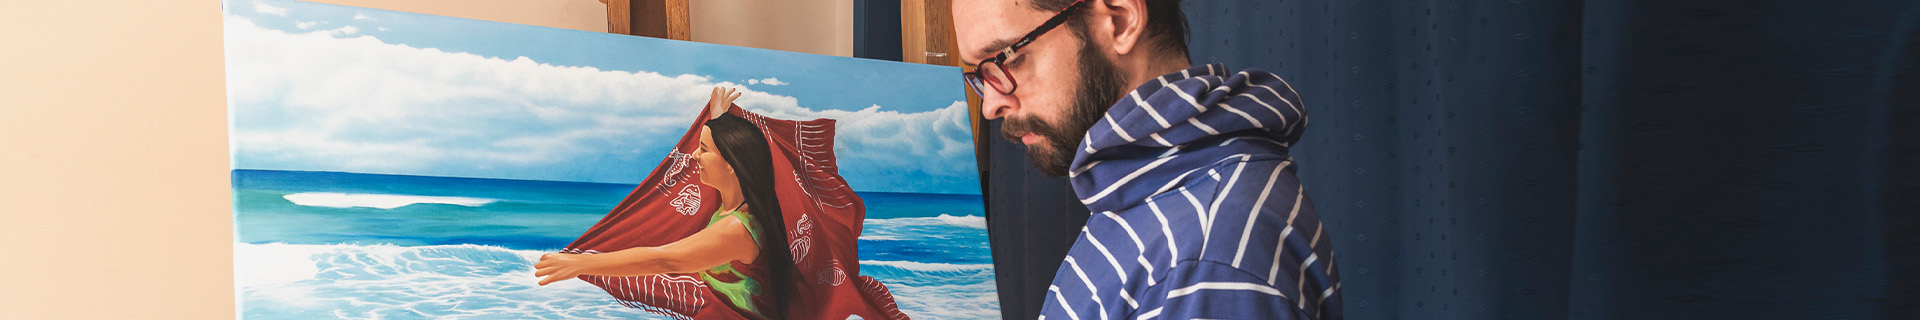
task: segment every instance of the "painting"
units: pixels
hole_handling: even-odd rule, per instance
[[[956,68],[765,50],[491,22],[286,0],[226,0],[223,10],[233,192],[237,313],[244,319],[368,318],[639,319],[727,318],[1000,319],[964,90]]]

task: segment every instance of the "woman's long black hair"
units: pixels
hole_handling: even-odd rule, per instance
[[[789,300],[792,296],[796,281],[796,272],[791,255],[783,217],[774,186],[777,182],[773,172],[772,157],[768,143],[761,129],[746,119],[730,114],[726,114],[705,123],[722,158],[733,168],[746,203],[761,231],[756,239],[760,249],[759,256],[756,261],[770,270],[770,281],[761,283],[774,304],[770,310],[764,310],[762,316],[771,319],[788,318]]]

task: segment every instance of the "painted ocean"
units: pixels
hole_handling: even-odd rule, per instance
[[[249,319],[363,318],[372,319],[545,319],[624,318],[661,319],[656,315],[618,305],[609,295],[582,281],[569,281],[538,287],[531,267],[540,255],[564,247],[612,209],[635,185],[364,174],[357,173],[233,170],[236,229],[235,260],[241,315]],[[999,319],[980,195],[860,192],[869,212],[859,241],[862,272],[886,284],[905,313],[921,319]]]

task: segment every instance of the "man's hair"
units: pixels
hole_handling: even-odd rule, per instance
[[[1189,56],[1187,41],[1189,34],[1187,22],[1180,8],[1180,0],[1145,0],[1147,15],[1144,34],[1142,40],[1149,48],[1168,54],[1177,54],[1183,57]],[[1076,0],[1030,0],[1028,7],[1038,10],[1058,12]],[[1079,19],[1070,19],[1066,24],[1083,40],[1087,37],[1085,25]]]

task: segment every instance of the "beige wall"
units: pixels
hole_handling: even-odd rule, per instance
[[[232,233],[219,1],[0,1],[0,94],[0,220],[0,274],[6,275],[6,290],[0,290],[0,319],[212,319],[233,317]],[[698,0],[693,13],[695,40],[843,55],[851,52],[851,0],[781,1],[777,6],[742,1]],[[591,0],[446,0],[424,1],[326,0],[333,2],[588,30],[604,30],[604,7]],[[748,32],[756,22],[778,23],[781,34]],[[559,3],[559,9],[548,10],[513,3]],[[834,19],[829,22],[784,17],[791,15]],[[831,29],[833,36],[808,35]]]
[[[543,26],[598,32],[607,32],[606,13],[607,5],[598,0],[302,0],[314,2],[439,15],[502,22]]]
[[[65,319],[208,319],[233,317],[231,219],[228,187],[221,45],[220,4],[216,1],[0,1],[0,44],[0,137],[0,230],[0,274],[8,275],[0,294],[0,319],[60,318]]]
[[[852,56],[853,42],[853,0],[690,0],[691,37],[692,41],[839,56]]]

